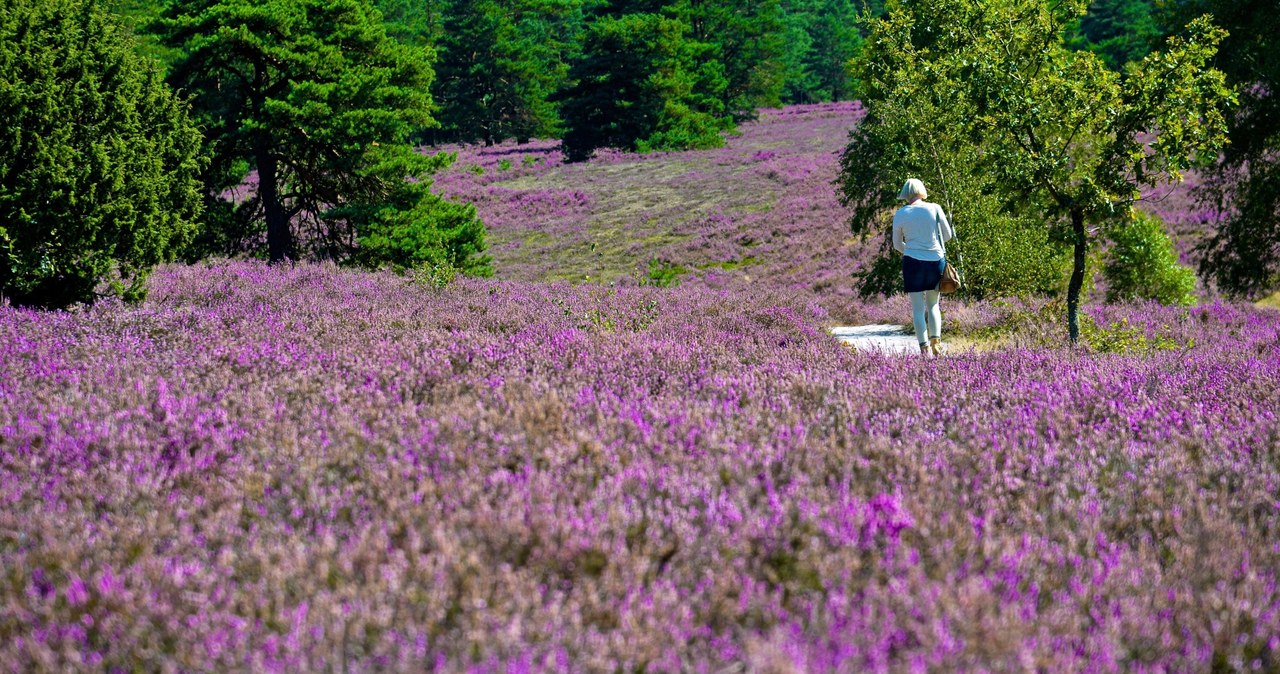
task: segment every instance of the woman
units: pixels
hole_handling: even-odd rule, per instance
[[[941,329],[938,285],[946,264],[944,243],[953,238],[954,234],[941,206],[926,201],[927,192],[921,180],[910,178],[903,186],[897,198],[908,202],[894,214],[892,236],[893,245],[903,256],[902,265],[905,290],[911,298],[914,328],[922,356],[939,356]]]

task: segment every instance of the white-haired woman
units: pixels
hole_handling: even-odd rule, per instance
[[[954,233],[943,210],[939,205],[926,201],[927,192],[921,180],[911,178],[906,181],[898,196],[907,203],[896,211],[893,220],[892,240],[895,248],[903,255],[902,264],[904,287],[911,300],[914,329],[923,356],[938,356],[941,333],[941,317],[938,287],[946,262],[944,243],[953,238]]]

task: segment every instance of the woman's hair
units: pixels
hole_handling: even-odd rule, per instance
[[[915,197],[923,199],[927,198],[927,191],[923,183],[919,179],[911,178],[905,182],[897,197],[902,200],[910,200]]]

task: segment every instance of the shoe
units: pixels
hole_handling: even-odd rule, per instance
[[[920,346],[920,351],[921,355],[927,358],[931,357],[935,354],[931,350],[929,344],[923,342]]]
[[[940,337],[935,337],[930,339],[929,348],[935,358],[936,357],[941,356],[941,341]]]

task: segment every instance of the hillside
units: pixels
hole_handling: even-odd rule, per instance
[[[862,111],[856,102],[768,109],[719,150],[643,155],[605,152],[589,163],[565,164],[554,143],[446,148],[460,153],[453,171],[438,182],[442,193],[475,203],[487,225],[498,278],[518,280],[633,281],[668,271],[667,280],[716,288],[746,284],[805,289],[834,306],[851,291],[850,274],[857,266],[858,243],[851,239],[834,187],[838,155]]]
[[[879,315],[882,303],[857,301],[854,273],[868,266],[881,241],[850,236],[847,212],[838,202],[834,184],[850,129],[861,119],[862,108],[856,102],[792,106],[762,111],[721,149],[644,155],[603,151],[592,162],[565,164],[555,142],[443,147],[459,159],[437,186],[447,196],[474,203],[486,225],[497,278],[527,281],[684,284],[715,288],[781,288],[800,293],[823,306],[836,322],[855,322]],[[1191,197],[1196,177],[1192,174],[1185,185],[1166,185],[1147,194],[1138,206],[1163,218],[1174,237],[1185,263],[1195,265],[1194,247],[1218,216],[1196,206]],[[964,205],[958,204],[957,231],[964,236]],[[910,322],[900,312],[891,314],[893,321]],[[899,185],[884,185],[885,191],[896,191]],[[882,308],[892,313],[899,302]]]

